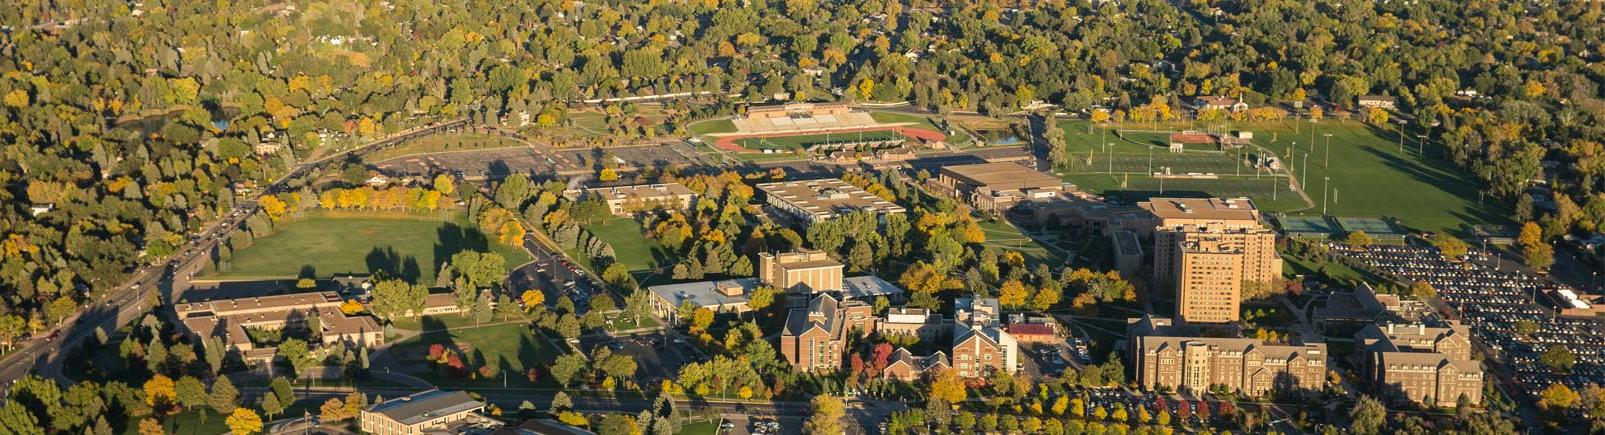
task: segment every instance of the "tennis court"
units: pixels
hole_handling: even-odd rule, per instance
[[[1334,219],[1346,234],[1358,231],[1362,232],[1378,240],[1403,240],[1406,234],[1405,230],[1389,220],[1383,218],[1361,217],[1338,217]]]
[[[1323,216],[1277,216],[1276,221],[1283,232],[1290,237],[1320,239],[1332,238],[1344,233],[1338,226]]]

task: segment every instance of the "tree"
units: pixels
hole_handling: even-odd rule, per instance
[[[1549,386],[1540,392],[1538,404],[1540,408],[1547,410],[1558,410],[1569,409],[1576,405],[1580,399],[1580,396],[1570,388],[1563,384],[1557,383]]]
[[[205,385],[195,377],[186,375],[180,378],[175,384],[175,391],[178,404],[187,410],[206,405],[208,400],[208,394]]]
[[[453,178],[447,174],[443,173],[434,176],[432,185],[433,189],[445,195],[452,195],[455,191],[455,184]]]
[[[1546,243],[1535,243],[1537,244],[1524,245],[1522,249],[1522,254],[1525,264],[1541,272],[1545,272],[1554,262],[1554,251],[1553,247]]]
[[[143,389],[145,393],[146,404],[159,412],[168,407],[177,404],[177,394],[173,380],[164,375],[157,374],[143,384]]]
[[[1561,372],[1569,372],[1576,363],[1576,357],[1570,349],[1562,345],[1550,345],[1539,357],[1539,361],[1546,366],[1554,370]]]
[[[210,394],[208,400],[208,405],[215,411],[220,414],[225,415],[231,414],[238,405],[238,392],[228,377],[220,377],[212,384]]]
[[[138,427],[138,431],[140,435],[162,435],[166,433],[160,422],[153,418],[145,418],[140,420]]]
[[[1019,308],[1024,306],[1027,300],[1030,295],[1030,291],[1019,280],[1009,280],[1000,287],[998,300],[1001,305],[1008,308]]]
[[[600,435],[635,435],[640,433],[637,427],[635,419],[622,414],[606,414],[600,421],[597,426],[597,433]]]
[[[1535,222],[1529,221],[1524,223],[1518,235],[1517,242],[1519,245],[1526,246],[1541,244],[1543,240],[1543,232],[1541,226]]]
[[[577,375],[585,369],[586,362],[584,357],[576,354],[565,354],[556,360],[551,369],[551,375],[562,385],[566,388],[575,380]]]
[[[828,394],[823,394],[815,397],[811,402],[813,413],[804,426],[805,432],[809,434],[824,434],[835,435],[844,433],[844,427],[840,420],[845,416],[845,407],[841,400]]]
[[[348,418],[345,414],[347,408],[344,402],[341,398],[335,397],[327,400],[320,406],[320,410],[319,417],[321,421],[328,422],[336,422],[344,420]]]
[[[748,303],[748,307],[755,311],[762,312],[773,304],[779,291],[775,287],[764,285],[755,288],[749,296]]]
[[[967,396],[967,388],[959,377],[955,370],[940,370],[935,376],[931,384],[931,390],[930,397],[942,400],[948,403],[953,404],[961,403]]]
[[[542,306],[544,302],[545,296],[544,292],[537,290],[525,290],[520,296],[526,310],[529,311],[533,311]]]
[[[1362,248],[1370,246],[1374,243],[1374,239],[1363,231],[1351,231],[1346,237],[1345,241],[1349,245]]]
[[[1380,433],[1386,420],[1386,409],[1379,401],[1369,396],[1361,396],[1349,413],[1353,422],[1350,427],[1355,433],[1363,435],[1372,435]]]
[[[242,435],[253,434],[261,431],[263,424],[261,418],[253,411],[247,408],[236,408],[226,419],[226,424],[230,429],[231,433],[235,435]]]
[[[1467,244],[1459,239],[1445,234],[1439,234],[1434,240],[1434,245],[1439,249],[1441,254],[1451,259],[1456,259],[1467,254],[1469,249]]]
[[[705,307],[699,307],[692,311],[692,317],[690,327],[692,331],[706,331],[712,324],[714,317],[714,311]]]
[[[277,356],[287,361],[294,371],[294,375],[299,375],[305,372],[310,366],[316,362],[311,355],[308,346],[306,342],[296,338],[289,338],[280,343],[277,349]]]
[[[282,408],[289,408],[297,401],[294,395],[293,387],[288,379],[281,376],[274,378],[270,385],[270,389]]]
[[[406,316],[413,316],[421,314],[428,294],[427,288],[418,285],[414,285],[398,279],[380,281],[375,285],[370,307],[376,317],[390,321]]]

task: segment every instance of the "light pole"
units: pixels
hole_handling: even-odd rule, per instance
[[[1325,155],[1324,160],[1323,167],[1329,167],[1330,155],[1330,139],[1333,135],[1330,133],[1323,133],[1323,138],[1324,136],[1326,140],[1325,149]]]
[[[1327,212],[1327,200],[1329,184],[1329,176],[1323,176],[1323,196],[1322,213],[1324,216]]]
[[[1108,167],[1107,172],[1112,174],[1112,142],[1108,142],[1110,143],[1106,143],[1106,159]]]
[[[1421,154],[1424,158],[1424,141],[1427,135],[1425,134],[1417,134],[1418,142],[1418,154]]]

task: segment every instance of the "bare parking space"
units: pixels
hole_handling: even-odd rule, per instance
[[[621,147],[553,150],[554,158],[567,163],[578,169],[593,169],[611,165],[628,170],[644,168],[688,165],[696,163],[691,156],[694,152],[682,149],[683,145],[670,144]]]
[[[552,173],[560,170],[575,169],[530,148],[503,148],[486,150],[438,153],[425,155],[407,156],[378,162],[374,166],[387,173],[398,175],[428,175],[444,171],[455,172],[466,178],[502,178],[513,174],[526,173]]]

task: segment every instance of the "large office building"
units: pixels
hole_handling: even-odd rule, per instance
[[[316,292],[227,299],[177,304],[174,309],[186,332],[197,339],[216,338],[226,347],[239,352],[246,361],[270,361],[276,354],[276,348],[259,346],[252,342],[246,329],[279,330],[317,325],[318,331],[308,331],[322,344],[347,343],[362,346],[374,346],[382,343],[384,339],[383,330],[371,316],[347,316],[338,309],[344,301],[335,291]]]
[[[842,286],[844,265],[840,262],[830,258],[823,250],[804,250],[784,253],[758,253],[758,272],[760,281],[788,292],[807,293],[840,290]]]
[[[749,311],[748,298],[753,290],[762,284],[758,280],[753,278],[739,278],[652,286],[647,288],[650,305],[654,314],[670,323],[679,323],[679,307],[686,304],[694,308],[705,308],[717,313],[740,313]]]
[[[1418,323],[1408,324],[1370,324],[1356,334],[1356,342],[1361,352],[1360,363],[1363,379],[1374,391],[1420,404],[1444,407],[1454,407],[1463,396],[1473,405],[1479,405],[1481,401],[1484,374],[1480,362],[1471,359],[1471,345],[1467,328],[1457,323],[1451,322],[1444,326],[1433,327]]]
[[[359,413],[359,425],[362,432],[375,435],[414,435],[444,433],[470,433],[476,430],[487,431],[500,427],[501,423],[479,414],[487,405],[483,402],[473,399],[467,392],[457,391],[428,390],[410,395],[390,399],[370,406]]]
[[[1224,323],[1238,320],[1242,289],[1245,283],[1270,283],[1281,276],[1281,258],[1276,252],[1274,231],[1262,226],[1260,213],[1248,198],[1156,198],[1138,205],[1154,216],[1154,286],[1174,288],[1178,303],[1177,318],[1188,323]]]
[[[1325,344],[1287,345],[1268,344],[1259,340],[1242,338],[1212,338],[1144,335],[1137,336],[1132,357],[1136,380],[1141,388],[1149,389],[1162,388],[1203,392],[1215,388],[1223,388],[1253,396],[1262,396],[1273,391],[1313,391],[1323,387],[1326,379],[1327,355]]]
[[[904,208],[839,179],[831,178],[811,180],[763,183],[756,186],[764,195],[766,204],[788,213],[807,224],[828,220],[838,216],[856,211],[866,211],[879,214],[905,213]]]
[[[875,330],[875,319],[871,305],[857,300],[840,300],[828,294],[820,294],[811,299],[806,308],[794,309],[790,311],[780,338],[780,352],[785,360],[804,371],[813,372],[832,371],[842,366],[845,345],[853,335],[864,336]]]
[[[661,209],[675,209],[682,210],[689,209],[695,201],[696,194],[688,188],[678,183],[665,183],[593,188],[585,189],[585,195],[597,197],[608,205],[610,212],[617,216],[628,216],[638,212]]]
[[[967,165],[945,166],[926,184],[935,192],[968,201],[976,209],[1000,214],[1019,203],[1057,198],[1071,186],[1059,178],[1016,163],[997,162]]]

